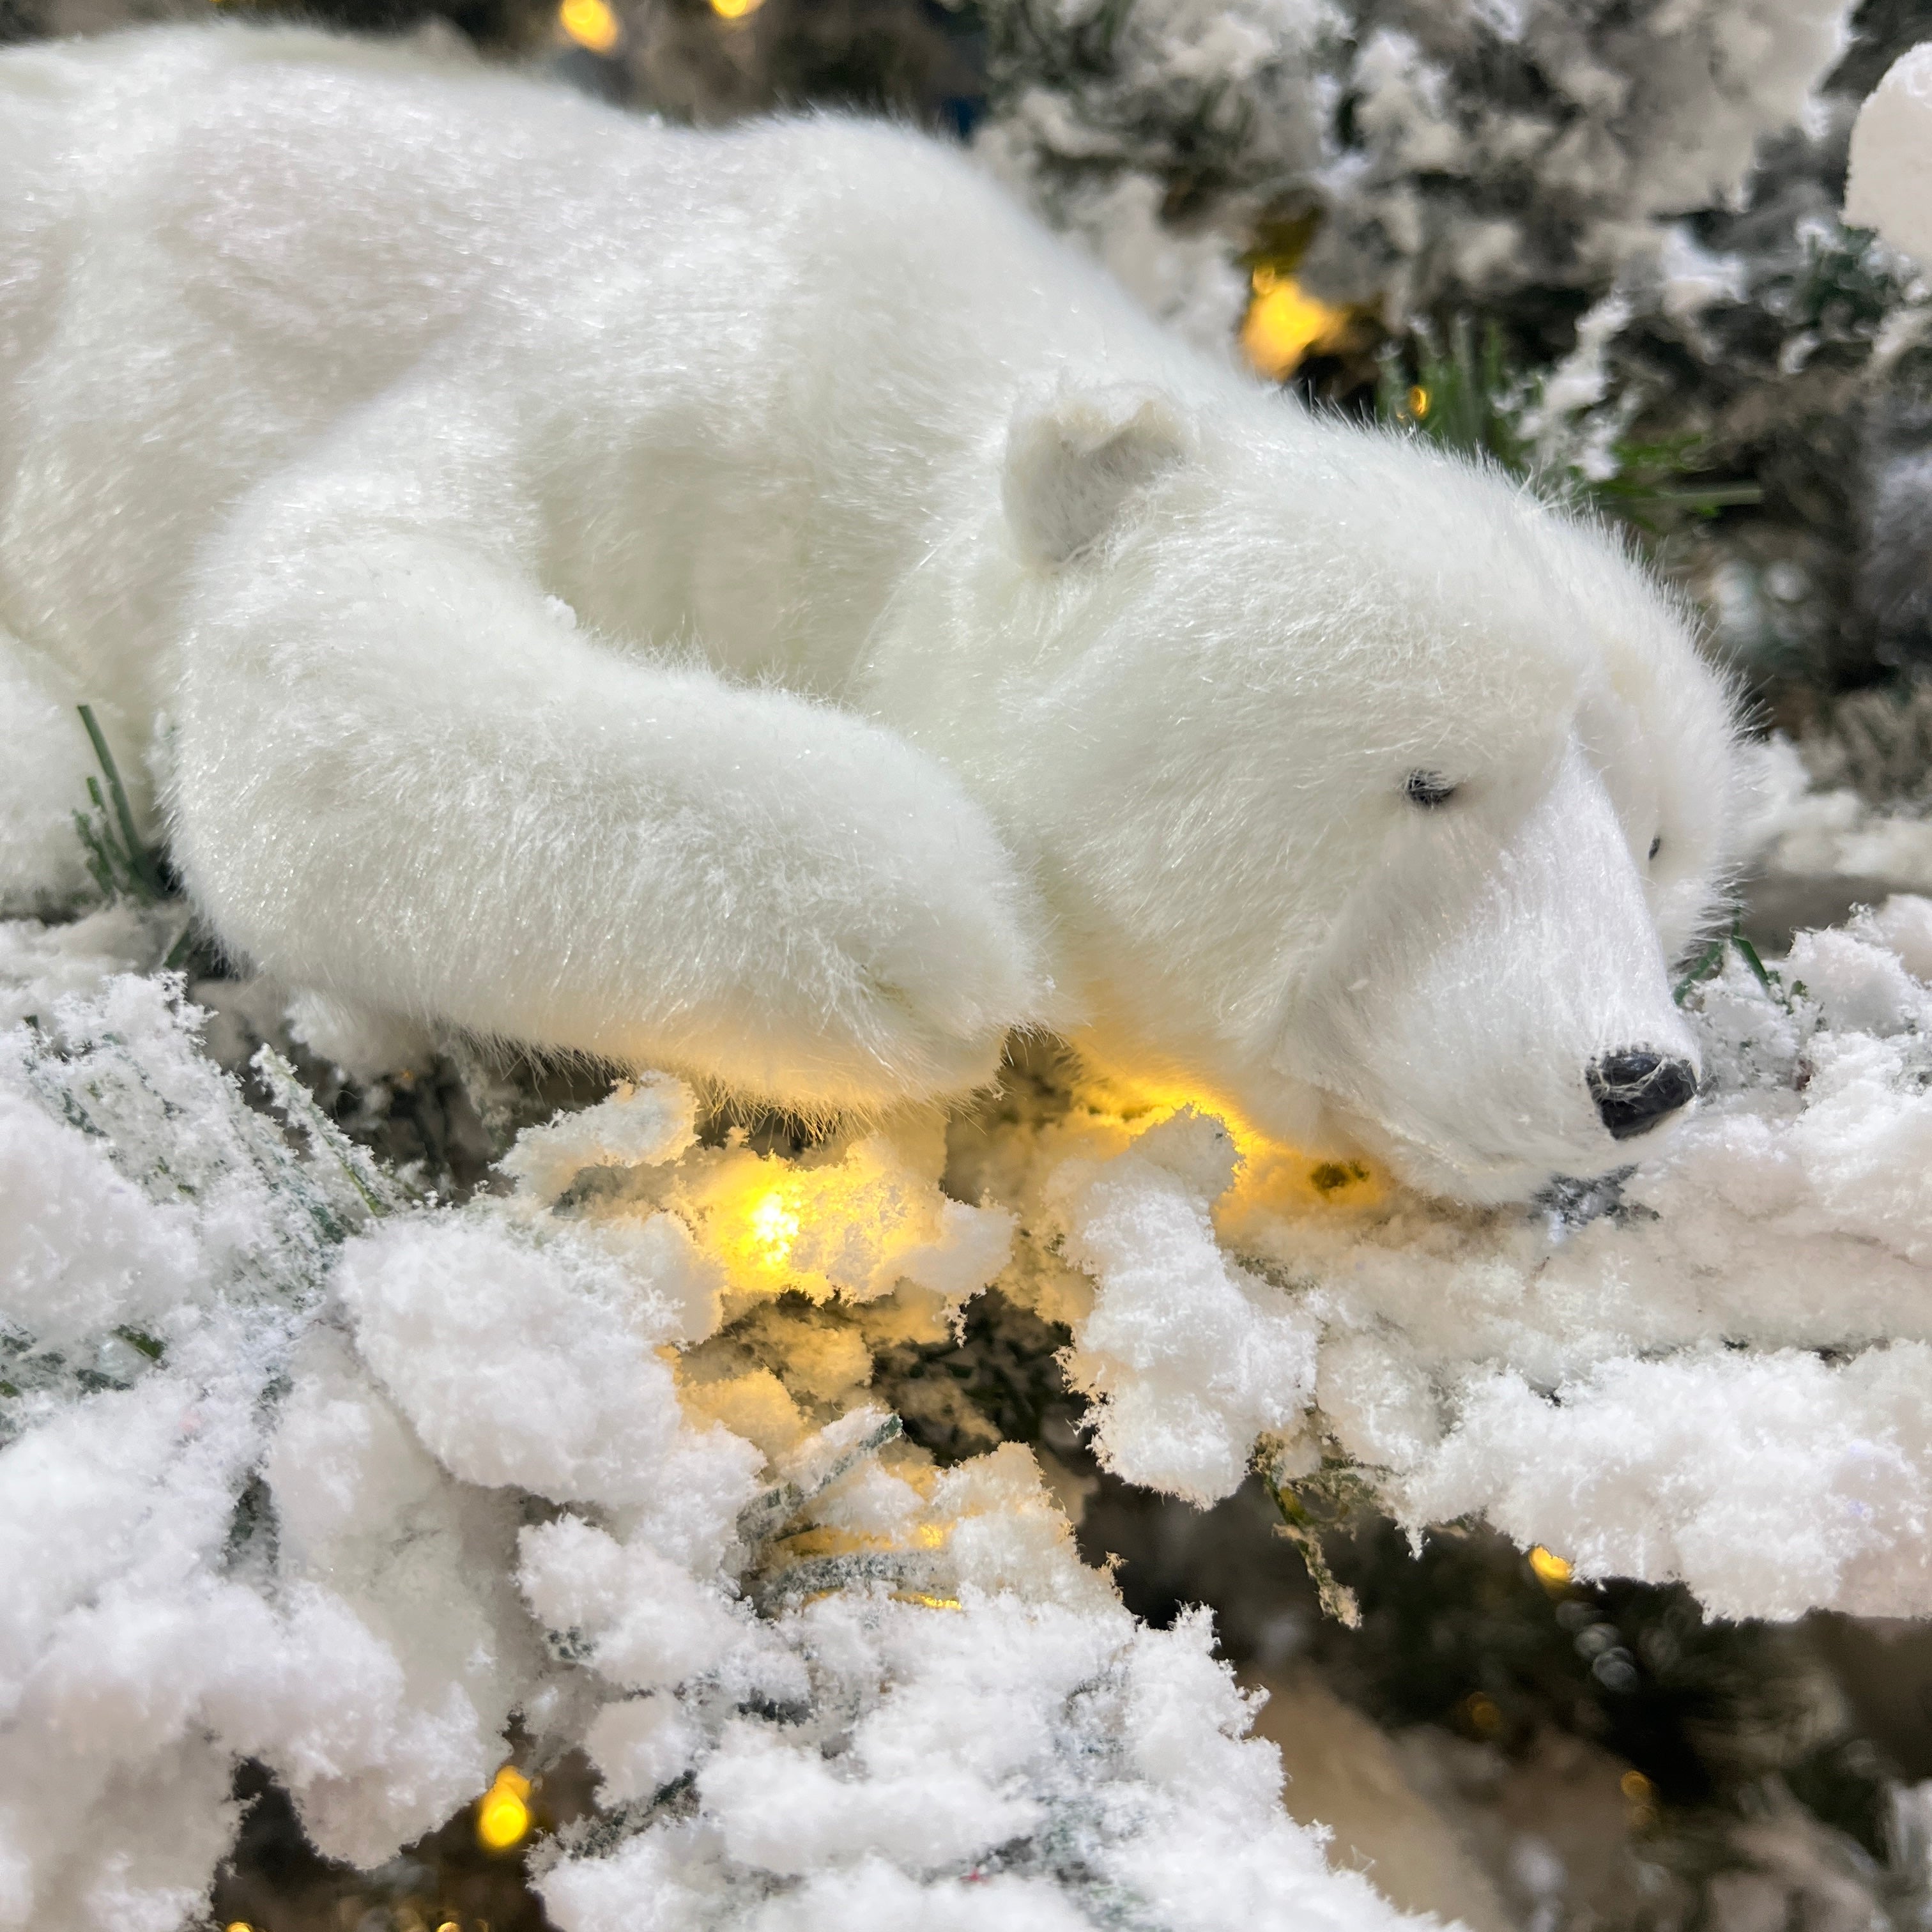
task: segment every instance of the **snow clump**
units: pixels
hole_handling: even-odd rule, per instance
[[[1552,1186],[1528,1210],[1452,1208],[1408,1192],[1354,1158],[1269,1144],[1200,1097],[1136,1108],[1102,1088],[1021,1081],[971,1121],[898,1120],[782,1157],[711,1131],[679,1082],[648,1073],[507,1146],[498,1191],[454,1205],[422,1197],[339,1132],[272,1048],[254,1057],[255,1100],[208,1055],[178,980],[154,970],[166,922],[110,908],[67,926],[0,926],[0,1924],[171,1929],[195,1918],[238,1825],[236,1762],[266,1765],[325,1855],[373,1868],[476,1798],[512,1748],[530,1772],[580,1750],[601,1779],[599,1813],[533,1855],[548,1911],[564,1931],[820,1928],[903,1918],[958,1928],[1383,1926],[1393,1913],[1280,1808],[1279,1768],[1198,1618],[1148,1630],[1090,1566],[1022,1444],[943,1465],[878,1398],[875,1360],[945,1338],[989,1286],[1060,1328],[1098,1458],[1127,1480],[1208,1504],[1260,1466],[1277,1486],[1344,1478],[1414,1530],[1475,1516],[1563,1555],[1580,1579],[1682,1580],[1716,1615],[1792,1617],[1816,1607],[1904,1617],[1932,1609],[1932,901],[1898,893],[1767,964],[1736,944],[1712,948],[1682,988],[1706,1070],[1696,1112],[1628,1171]],[[1837,806],[1771,785],[1763,836],[1801,844]]]
[[[1279,1766],[1198,1617],[1167,1633],[1141,1627],[1074,1549],[1070,1528],[1021,1444],[940,1468],[867,1394],[868,1350],[813,1303],[863,1307],[874,1334],[929,1334],[1009,1262],[1014,1216],[941,1195],[938,1134],[913,1128],[782,1160],[695,1141],[692,1096],[661,1076],[524,1136],[502,1166],[512,1189],[456,1207],[418,1199],[333,1126],[270,1048],[253,1063],[265,1108],[206,1056],[178,979],[151,970],[153,932],[105,914],[71,928],[0,929],[17,1021],[0,1036],[0,1560],[10,1580],[0,1628],[0,1924],[169,1931],[198,1919],[240,1820],[231,1780],[239,1759],[266,1765],[325,1856],[373,1868],[478,1796],[518,1736],[530,1769],[580,1748],[602,1778],[599,1817],[536,1856],[548,1910],[562,1928],[827,1928],[914,1917],[932,1925],[1071,1932],[1133,1913],[1148,1925],[1394,1927],[1398,1916],[1281,1809]],[[1167,1166],[1199,1258],[1208,1255],[1200,1124],[1168,1133]],[[1220,1424],[1226,1459],[1280,1407],[1258,1357]],[[1307,1368],[1305,1335],[1286,1351],[1291,1391]]]
[[[1860,110],[1852,136],[1845,214],[1848,222],[1875,229],[1888,243],[1913,259],[1922,270],[1932,270],[1932,40],[1912,47],[1894,63]]]

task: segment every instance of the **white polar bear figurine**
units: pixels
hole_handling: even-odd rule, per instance
[[[140,802],[212,930],[234,956],[344,1009],[686,1071],[788,1108],[875,1110],[985,1082],[1012,1028],[1063,1030],[1103,1068],[1220,1100],[1299,1144],[1364,1148],[1420,1186],[1478,1202],[1526,1196],[1553,1174],[1603,1172],[1692,1094],[1698,1069],[1666,970],[1708,916],[1736,818],[1731,710],[1672,604],[1617,546],[1493,474],[1309,412],[1167,334],[955,154],[903,130],[821,116],[704,134],[669,130],[523,77],[307,32],[213,26],[10,50],[0,67],[0,862],[16,907],[56,900],[80,884],[70,817],[91,763],[72,706],[90,700],[113,742],[147,751]]]

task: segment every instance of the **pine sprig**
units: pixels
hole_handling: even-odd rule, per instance
[[[90,704],[76,707],[107,787],[104,797],[100,780],[90,775],[86,782],[92,813],[74,812],[75,826],[87,854],[87,868],[104,896],[110,901],[124,897],[144,905],[156,905],[172,896],[163,873],[159,854],[140,837],[116,760]]]
[[[1282,1471],[1278,1456],[1264,1454],[1257,1459],[1258,1472],[1281,1518],[1274,1533],[1294,1545],[1303,1558],[1323,1613],[1352,1631],[1360,1627],[1361,1615],[1357,1594],[1336,1577],[1327,1558],[1324,1539],[1352,1520],[1364,1505],[1374,1506],[1375,1494],[1359,1472],[1340,1457],[1327,1457],[1318,1468],[1304,1477],[1289,1478]]]
[[[1761,502],[1762,487],[1747,480],[1696,480],[1709,453],[1702,438],[1693,435],[1646,440],[1618,439],[1609,446],[1613,469],[1609,476],[1592,476],[1574,461],[1551,461],[1540,457],[1525,427],[1543,404],[1545,380],[1514,365],[1501,328],[1492,320],[1484,328],[1479,346],[1468,318],[1458,316],[1450,326],[1446,350],[1428,334],[1418,334],[1410,356],[1390,344],[1379,358],[1376,394],[1376,417],[1384,424],[1424,438],[1446,450],[1487,458],[1557,502],[1610,514],[1656,537],[1676,516],[1710,518],[1724,508]]]
[[[1681,1006],[1694,987],[1711,979],[1720,971],[1727,951],[1735,950],[1768,997],[1787,1007],[1790,1003],[1778,974],[1766,967],[1754,944],[1742,932],[1741,919],[1735,916],[1730,932],[1711,941],[1673,987],[1673,1000]]]

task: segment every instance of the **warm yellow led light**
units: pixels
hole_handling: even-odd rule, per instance
[[[800,1216],[789,1208],[782,1194],[775,1190],[764,1196],[752,1209],[749,1218],[753,1239],[766,1262],[776,1266],[786,1261],[800,1231]]]
[[[1492,1698],[1480,1691],[1470,1694],[1462,1702],[1460,1709],[1468,1724],[1481,1737],[1492,1736],[1502,1726],[1503,1718],[1500,1708]]]
[[[763,3],[763,0],[709,0],[712,10],[719,18],[728,20],[736,20],[755,12]]]
[[[722,1152],[684,1202],[705,1245],[729,1271],[734,1292],[800,1292],[814,1301],[829,1300],[842,1284],[866,1300],[890,1291],[898,1276],[891,1256],[938,1237],[938,1221],[911,1184],[898,1156],[883,1143],[868,1140],[852,1146],[838,1162],[796,1168],[740,1149]]]
[[[606,0],[562,0],[557,14],[558,25],[569,38],[594,52],[606,55],[614,50],[622,37],[621,23]]]
[[[1426,417],[1431,404],[1430,392],[1423,386],[1418,385],[1412,387],[1408,393],[1407,406],[1409,414],[1419,421]]]
[[[1546,1588],[1559,1588],[1569,1584],[1573,1574],[1571,1564],[1540,1544],[1530,1550],[1528,1560],[1534,1573]]]
[[[478,1839],[486,1848],[494,1850],[507,1850],[520,1842],[530,1828],[530,1812],[526,1802],[531,1789],[530,1780],[507,1763],[500,1769],[490,1789],[478,1802],[476,1825]]]
[[[1653,1783],[1640,1771],[1633,1768],[1624,1772],[1619,1780],[1620,1788],[1624,1796],[1634,1804],[1641,1804],[1649,1802],[1654,1792]]]
[[[1337,346],[1346,335],[1350,320],[1347,310],[1327,304],[1306,294],[1292,277],[1262,266],[1254,270],[1251,280],[1253,293],[1240,332],[1240,344],[1251,365],[1262,374],[1278,381],[1291,375],[1311,351]]]

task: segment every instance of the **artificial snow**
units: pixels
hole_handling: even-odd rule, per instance
[[[1687,322],[1738,291],[1740,265],[1699,248],[1682,224],[1684,212],[1732,206],[1770,137],[1820,123],[1818,91],[1845,48],[1850,8],[1844,0],[1143,0],[1117,22],[1092,1],[1000,0],[991,7],[994,112],[975,141],[988,166],[1097,254],[1159,315],[1224,342],[1241,292],[1221,266],[1250,244],[1262,210],[1318,208],[1322,218],[1299,272],[1317,295],[1404,316],[1471,308],[1530,286],[1640,298],[1643,307]],[[1184,218],[1152,220],[1172,188],[1184,188]],[[1903,208],[1919,174],[1900,176],[1892,200]]]
[[[1860,111],[1851,136],[1845,212],[1847,222],[1875,229],[1888,243],[1912,258],[1922,269],[1932,269],[1932,40],[1910,49],[1894,63]]]
[[[1096,1455],[1125,1478],[1205,1504],[1261,1462],[1276,1483],[1337,1469],[1415,1532],[1474,1516],[1564,1556],[1580,1578],[1680,1579],[1720,1616],[1932,1611],[1932,898],[1898,893],[1758,968],[1732,947],[1683,992],[1706,1070],[1697,1111],[1614,1180],[1555,1186],[1528,1210],[1445,1208],[1347,1156],[1273,1145],[1197,1102],[1124,1114],[1102,1090],[1010,1102],[946,1148],[932,1120],[885,1124],[786,1159],[700,1132],[693,1096],[661,1074],[520,1136],[489,1189],[459,1207],[418,1197],[334,1130],[272,1049],[256,1055],[257,1105],[210,1058],[145,916],[0,927],[11,1028],[0,1035],[0,1724],[34,1745],[0,1756],[0,1924],[175,1928],[194,1918],[238,1822],[229,1772],[245,1755],[272,1769],[325,1854],[374,1866],[483,1790],[520,1712],[530,1765],[580,1748],[602,1780],[603,1813],[538,1855],[546,1906],[564,1932],[921,1923],[1066,1932],[1133,1912],[1148,1925],[1372,1928],[1394,1915],[1280,1808],[1279,1768],[1196,1616],[1154,1632],[1128,1616],[1018,1444],[940,1468],[869,1390],[875,1349],[934,1338],[988,1286],[1061,1324]],[[1853,799],[1806,791],[1787,752],[1771,748],[1760,838],[1773,855],[1871,818]]]

